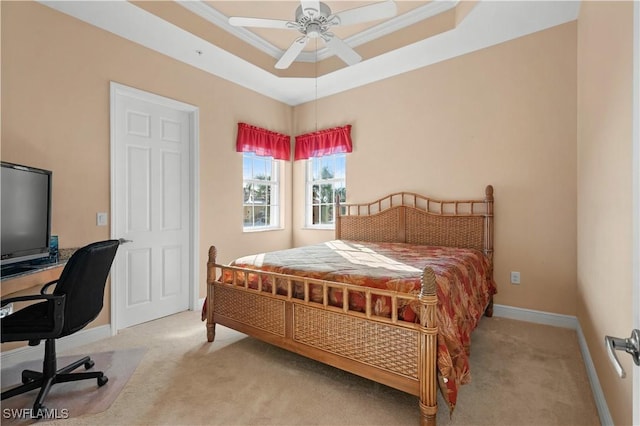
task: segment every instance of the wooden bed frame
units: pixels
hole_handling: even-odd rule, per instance
[[[245,269],[216,264],[216,248],[211,246],[207,266],[207,283],[206,322],[208,342],[215,340],[215,324],[220,324],[288,350],[414,395],[418,396],[422,425],[435,425],[437,409],[437,302],[435,274],[429,267],[423,271],[421,292],[416,295],[350,285],[341,283]],[[481,249],[489,259],[493,274],[493,187],[487,185],[484,200],[439,201],[412,193],[395,193],[372,203],[336,205],[335,238],[347,240],[397,242]],[[357,291],[366,295],[366,312],[350,311],[347,297],[343,297],[343,307],[330,306],[328,294],[331,288],[342,290],[346,294]],[[417,301],[420,307],[420,323],[409,323],[398,319],[396,306],[403,300]],[[371,301],[374,294],[391,298],[391,318],[380,317],[373,314]],[[263,291],[262,282],[267,279],[286,283],[287,295],[276,294],[276,286],[272,284],[270,292]],[[320,285],[324,291],[322,304],[309,299],[311,285]],[[304,299],[293,298],[295,284],[304,286]],[[258,278],[258,289],[251,289],[248,284],[249,273]],[[223,283],[218,280],[222,272],[233,277],[233,284]],[[492,315],[492,300],[486,310],[488,316]]]

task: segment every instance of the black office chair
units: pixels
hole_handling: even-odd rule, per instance
[[[20,341],[28,341],[30,346],[37,346],[41,340],[45,340],[45,351],[42,372],[27,370],[22,371],[22,385],[1,393],[2,400],[40,388],[33,407],[35,417],[45,409],[43,403],[52,385],[57,383],[91,379],[97,379],[98,386],[106,385],[108,379],[101,371],[91,372],[70,373],[82,365],[87,369],[94,367],[94,362],[87,356],[61,369],[57,369],[55,343],[56,339],[72,334],[82,329],[98,316],[103,307],[104,290],[109,272],[119,244],[118,239],[92,243],[76,251],[70,258],[65,266],[59,279],[45,284],[38,295],[32,295],[9,298],[1,301],[2,306],[15,302],[44,300],[40,302],[32,304],[5,317],[0,320],[1,342]],[[47,290],[52,284],[57,284],[51,294],[47,294]]]

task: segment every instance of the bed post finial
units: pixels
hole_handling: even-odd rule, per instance
[[[217,252],[217,250],[215,246],[210,246],[209,250],[208,255],[209,262],[214,263],[216,262]]]
[[[487,185],[485,191],[485,196],[486,194],[485,200],[488,201],[493,201],[493,186],[491,185]]]
[[[436,295],[436,280],[434,271],[430,268],[425,268],[422,275],[421,280],[421,286],[420,297],[424,297],[429,296]]]

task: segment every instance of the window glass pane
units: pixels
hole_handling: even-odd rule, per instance
[[[273,158],[257,156],[252,153],[243,153],[243,223],[245,228],[256,228],[278,226],[278,168],[277,163]]]
[[[346,156],[340,156],[336,158],[335,174],[335,178],[341,179],[345,179],[346,165]]]
[[[250,179],[252,176],[252,159],[245,154],[243,157],[243,179]]]
[[[320,202],[323,203],[331,203],[333,190],[333,186],[330,184],[322,184],[324,185],[320,185]]]
[[[335,185],[334,188],[335,193],[334,198],[336,195],[339,196],[339,200],[341,203],[346,202],[346,189],[343,182],[340,183]]]
[[[335,154],[335,155],[313,158],[306,163],[308,180],[307,183],[307,192],[306,209],[307,225],[331,226],[335,221],[334,203],[337,196],[341,202],[346,202],[346,186],[345,182],[346,170],[346,154]]]
[[[320,191],[320,185],[316,185],[318,184],[312,186],[312,204],[316,204],[320,203],[321,196]]]
[[[321,164],[320,158],[312,158],[311,160],[312,174],[312,181],[316,181],[320,179],[320,172],[321,168],[320,167],[320,162]]]

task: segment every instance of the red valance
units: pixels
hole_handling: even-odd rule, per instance
[[[270,156],[276,159],[285,160],[290,160],[291,156],[290,151],[290,136],[244,123],[238,123],[237,142],[236,148],[237,152],[252,152],[259,156]]]
[[[322,130],[297,136],[295,139],[296,143],[295,148],[295,160],[305,159],[339,153],[348,153],[352,152],[352,142],[350,132],[352,125],[344,125],[346,126]]]

